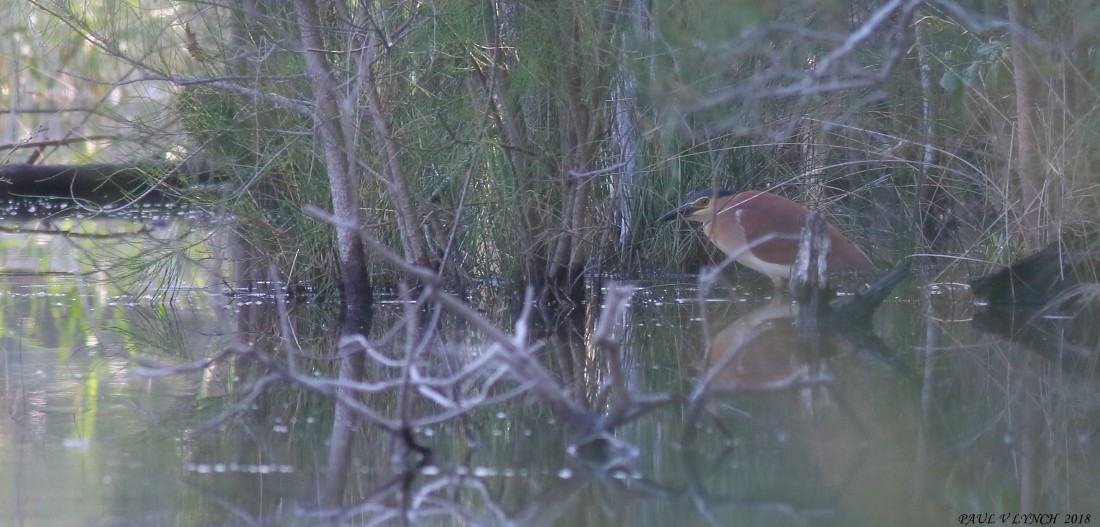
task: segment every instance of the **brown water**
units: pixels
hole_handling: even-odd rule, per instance
[[[807,334],[791,324],[789,303],[771,301],[768,283],[746,277],[741,287],[718,286],[700,298],[692,279],[641,283],[615,330],[623,343],[615,354],[593,340],[597,309],[582,321],[531,328],[543,343],[539,359],[562,380],[565,393],[597,417],[622,402],[621,396],[667,395],[672,400],[623,423],[604,436],[578,444],[561,417],[531,393],[418,428],[413,437],[432,451],[432,463],[419,467],[394,436],[368,423],[354,426],[350,456],[338,464],[347,489],[339,499],[330,499],[333,407],[330,399],[281,379],[250,399],[250,386],[271,370],[237,355],[196,373],[160,375],[154,365],[187,365],[222,351],[238,334],[274,352],[283,342],[273,336],[277,322],[270,297],[225,297],[220,280],[223,266],[179,249],[183,228],[169,227],[125,241],[22,233],[0,235],[0,259],[10,274],[0,275],[0,368],[4,414],[0,418],[0,524],[15,525],[581,525],[959,525],[970,518],[1010,525],[1016,513],[1059,513],[1056,524],[1100,522],[1100,385],[1095,374],[1057,363],[1058,340],[1042,351],[978,330],[970,320],[975,307],[963,290],[914,278],[876,313],[871,334]],[[136,295],[121,294],[136,283],[80,274],[121,254],[154,253],[169,246],[165,259],[188,278]],[[299,368],[318,378],[333,376],[332,307],[303,304],[292,307],[297,341],[307,353]],[[461,368],[485,349],[483,337],[444,312],[430,341],[430,364]],[[403,303],[382,302],[373,320],[378,350],[398,356],[405,337],[383,338],[403,317]],[[516,317],[505,292],[496,291],[475,301],[484,313],[510,331]],[[381,395],[367,403],[392,415],[397,404]],[[412,410],[428,416],[440,407],[421,400]],[[101,227],[115,232],[134,226],[122,221]],[[373,379],[387,374],[376,364],[367,369]]]

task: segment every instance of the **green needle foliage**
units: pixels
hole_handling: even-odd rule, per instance
[[[129,151],[176,156],[214,168],[207,186],[189,197],[201,206],[228,212],[256,270],[274,262],[286,279],[308,281],[331,291],[340,272],[335,229],[302,213],[305,206],[333,207],[332,178],[353,180],[362,231],[414,263],[435,268],[450,284],[469,285],[488,280],[537,285],[546,298],[575,298],[576,286],[597,273],[626,274],[692,270],[712,260],[709,247],[680,225],[655,225],[655,219],[696,188],[769,189],[820,209],[882,262],[918,253],[995,264],[1041,246],[1066,224],[1095,221],[1096,193],[1096,31],[1100,9],[1086,2],[984,4],[981,11],[912,2],[736,2],[709,0],[651,4],[619,0],[582,0],[544,3],[463,0],[381,4],[344,3],[263,5],[232,0],[216,7],[187,1],[169,2],[173,12],[92,2],[83,18],[63,4],[37,3],[38,14],[60,23],[38,32],[14,31],[17,40],[31,35],[71,54],[111,63],[117,86],[103,94],[132,93],[128,67],[156,80],[168,97],[146,96],[146,111],[114,111],[115,123],[144,133]],[[401,276],[368,254],[369,274],[380,284],[394,284]],[[28,90],[48,80],[30,74],[19,81]],[[328,91],[317,91],[318,72],[331,77]],[[301,45],[305,36],[315,34],[322,50]],[[338,117],[315,119],[322,108],[337,108]],[[346,174],[333,174],[335,158],[347,162]]]

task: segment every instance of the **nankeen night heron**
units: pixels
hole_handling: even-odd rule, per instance
[[[661,217],[660,222],[680,218],[702,223],[705,235],[725,253],[738,262],[769,277],[778,288],[789,278],[798,252],[800,236],[810,211],[803,206],[782,196],[760,191],[748,191],[739,193],[723,190],[717,192],[707,189],[688,195],[684,204]],[[845,268],[866,271],[874,269],[874,264],[867,255],[850,241],[835,226],[828,224],[827,229],[830,249],[825,259],[830,269]]]

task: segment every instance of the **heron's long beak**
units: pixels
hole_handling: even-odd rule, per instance
[[[691,214],[693,210],[691,204],[685,204],[665,214],[658,219],[659,222],[665,222],[684,217]]]

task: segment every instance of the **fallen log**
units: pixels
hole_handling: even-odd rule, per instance
[[[88,204],[104,207],[119,205],[137,200],[144,202],[158,202],[175,201],[185,179],[195,180],[182,172],[182,166],[172,166],[161,163],[123,164],[55,165],[19,164],[0,164],[0,199],[19,200],[38,198],[73,200]]]

